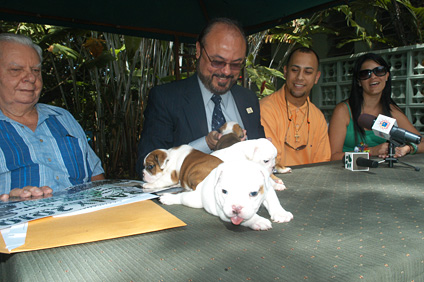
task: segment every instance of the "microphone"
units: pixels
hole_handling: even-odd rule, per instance
[[[344,164],[346,169],[353,171],[369,171],[369,168],[377,168],[379,163],[377,162],[379,161],[370,160],[369,157],[369,153],[365,152],[345,152],[345,155],[342,160]]]
[[[372,129],[375,135],[379,136],[387,140],[391,140],[401,144],[411,143],[418,144],[421,142],[422,137],[418,135],[401,128],[397,127],[397,123],[395,119],[379,114],[379,116],[377,117],[367,114],[361,114],[358,119],[358,124],[362,127],[368,129]]]
[[[376,161],[361,157],[359,157],[356,159],[356,163],[358,166],[365,167],[377,168],[379,163]]]

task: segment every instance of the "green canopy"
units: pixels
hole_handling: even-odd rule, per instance
[[[347,0],[298,0],[294,1],[284,0],[184,0],[180,1],[170,0],[124,0],[120,1],[102,0],[44,0],[40,1],[28,0],[7,0],[0,4],[0,20],[48,24],[108,32],[173,41],[177,39],[181,42],[195,42],[198,34],[202,28],[209,20],[215,17],[228,17],[236,19],[241,22],[247,34],[252,34],[275,26],[293,19],[309,15],[316,11],[340,4],[347,3]]]

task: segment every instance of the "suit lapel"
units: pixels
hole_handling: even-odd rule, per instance
[[[254,105],[252,105],[247,96],[241,91],[239,87],[233,87],[231,90],[234,99],[240,116],[242,120],[244,126],[248,133],[249,135],[249,132],[255,132],[258,130],[255,128],[250,127],[255,124],[256,124],[255,119],[255,115],[259,114],[258,113],[254,113],[255,109]]]
[[[197,75],[193,75],[193,76],[187,79],[187,83],[185,91],[183,95],[183,107],[188,127],[187,129],[189,130],[195,140],[201,136],[206,136],[208,133],[208,129],[206,117],[206,112],[204,106],[203,100],[200,87],[198,81]]]
[[[248,124],[249,115],[248,111],[252,110],[253,111],[252,105],[250,105],[245,96],[239,91],[238,91],[237,87],[233,87],[231,90],[234,99],[239,113],[241,118],[242,118],[243,124]]]

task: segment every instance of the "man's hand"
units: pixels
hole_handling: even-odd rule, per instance
[[[53,191],[50,187],[46,186],[40,187],[31,186],[27,186],[21,189],[19,188],[15,188],[11,190],[9,194],[4,194],[0,195],[0,200],[2,201],[6,201],[11,197],[20,197],[21,199],[38,198],[46,197],[51,195]]]
[[[212,131],[205,137],[208,147],[212,150],[214,150],[219,139],[220,138],[222,137],[222,134],[217,131]]]

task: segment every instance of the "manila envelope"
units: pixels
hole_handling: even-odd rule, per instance
[[[150,200],[146,200],[138,202],[104,209],[84,214],[70,216],[56,217],[58,218],[51,217],[30,221],[28,226],[25,244],[10,251],[6,247],[0,232],[0,253],[13,253],[44,249],[103,240],[156,231],[177,227],[185,226],[185,223]]]

